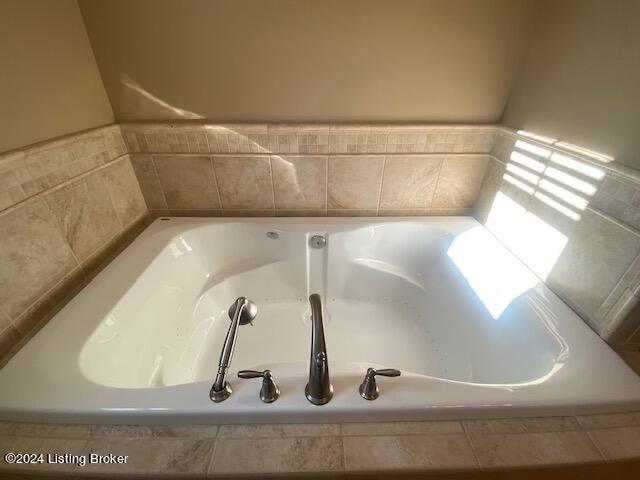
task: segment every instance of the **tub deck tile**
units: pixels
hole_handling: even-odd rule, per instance
[[[82,474],[119,475],[147,475],[153,478],[170,477],[195,477],[204,478],[214,449],[214,440],[190,439],[99,439],[88,440],[86,447],[87,456],[93,453],[103,455],[110,454],[128,456],[126,464],[94,464],[85,466],[82,470]]]
[[[411,471],[439,471],[444,470],[453,471],[477,468],[478,464],[465,434],[445,434],[443,435],[400,435],[394,436],[344,437],[345,469],[350,472],[375,473],[375,472],[404,470]]]
[[[480,420],[469,420],[463,422],[465,431],[469,434],[476,434],[480,433],[485,434],[516,433],[534,433],[578,430],[579,426],[574,417],[542,417],[538,418],[524,418],[502,419]]]
[[[307,437],[336,436],[340,435],[340,424],[246,424],[244,425],[221,425],[218,434],[218,438],[243,438],[266,437]]]
[[[221,439],[216,440],[215,450],[209,469],[209,476],[226,478],[232,475],[269,474],[339,473],[344,471],[342,439],[338,436],[327,436],[323,437],[265,438]]]
[[[607,460],[619,460],[640,457],[640,426],[632,426],[634,427],[611,428],[596,430],[592,430],[588,432],[589,436],[600,450]]]
[[[342,432],[344,436],[379,435],[398,435],[431,434],[463,433],[462,425],[456,421],[421,421],[408,422],[388,422],[366,423],[346,423],[342,424]]]
[[[578,431],[570,431],[566,432],[524,433],[508,434],[474,434],[468,435],[474,450],[482,467],[493,468],[544,465],[576,464],[603,461],[602,456],[584,432]]]
[[[615,413],[607,414],[585,415],[576,417],[577,420],[581,427],[585,429],[594,429],[614,427],[633,426],[640,426],[640,412],[632,412],[630,413]]]

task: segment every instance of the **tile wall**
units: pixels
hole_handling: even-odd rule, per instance
[[[0,155],[0,359],[25,340],[75,293],[140,230],[148,223],[149,216],[118,126],[113,125]]]
[[[491,230],[526,263],[535,270],[547,253],[555,256],[551,238],[559,234],[566,237],[566,244],[546,274],[546,284],[570,306],[603,338],[620,349],[640,349],[640,315],[629,315],[640,297],[640,176],[637,172],[591,156],[524,137],[508,129],[500,129],[474,211],[475,216]],[[531,225],[531,249],[524,246],[514,233],[518,225],[525,229]],[[513,229],[501,227],[500,215],[506,216]],[[528,217],[528,221],[518,220]]]
[[[490,126],[272,125],[220,125],[122,124],[122,131],[148,207],[153,215],[278,216],[346,216],[468,214],[475,202],[498,129]]]
[[[134,123],[111,126],[0,155],[0,356],[26,338],[88,281],[95,272],[155,216],[333,216],[474,215],[484,224],[490,218],[498,192],[509,197],[541,223],[564,235],[568,240],[546,277],[546,283],[602,337],[621,349],[640,348],[640,314],[629,314],[640,295],[640,177],[638,173],[521,137],[510,130],[494,126],[270,125],[237,125]],[[556,168],[561,176],[549,179],[581,197],[586,204],[579,210],[548,191],[524,191],[521,187],[529,182],[539,166]],[[565,173],[591,184],[590,194],[557,181]],[[596,179],[575,168],[575,161],[604,173]],[[522,149],[518,141],[550,151],[543,159],[535,148]],[[579,213],[579,221],[562,213],[562,204]],[[553,151],[570,159],[560,164],[548,157]],[[541,202],[535,193],[543,193],[557,205]],[[526,253],[519,257],[536,270]],[[504,180],[505,173],[517,182]],[[514,150],[522,155],[512,160]]]

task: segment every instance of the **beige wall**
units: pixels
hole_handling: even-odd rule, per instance
[[[1,0],[0,5],[0,61],[1,65],[0,84],[0,152],[58,136],[113,122],[113,115],[95,61],[76,0]]]
[[[640,3],[636,0],[552,0],[541,6],[543,13],[537,24],[530,52],[525,60],[523,69],[510,98],[504,116],[504,124],[544,134],[614,156],[618,162],[640,169]]]
[[[532,3],[528,0],[263,0],[187,1],[165,0],[80,0],[80,7],[117,120],[188,118],[203,118],[227,121],[282,121],[305,120],[371,121],[490,122],[500,119],[529,27]]]

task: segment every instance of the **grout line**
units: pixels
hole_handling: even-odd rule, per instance
[[[210,154],[209,158],[211,167],[213,173],[213,177],[215,188],[216,186],[217,195],[220,207],[219,208],[221,212],[221,213],[224,217],[224,209],[222,203],[220,189],[216,171],[215,167],[214,156]]]
[[[213,472],[213,468],[215,457],[215,455],[218,444],[217,435],[218,435],[216,432],[216,436],[213,440],[213,446],[211,450],[210,457],[206,467],[205,474],[205,478],[209,478],[210,472]]]
[[[28,196],[13,204],[8,206],[3,209],[0,209],[0,216],[13,210],[18,208],[23,204],[35,198],[41,197],[45,195],[63,188],[84,178],[96,172],[103,170],[120,161],[125,157],[129,156],[129,154],[125,153],[99,166],[69,178],[58,184]]]
[[[272,159],[273,155],[269,155],[268,159],[269,161],[269,170],[271,183],[272,191],[271,189],[272,197],[272,209],[275,215],[276,206],[275,203],[275,189],[273,172],[272,163]]]
[[[330,158],[328,154],[325,158],[325,197],[324,208],[325,216],[329,215],[328,214],[328,207],[329,185],[329,164]]]
[[[584,429],[583,434],[587,437],[588,441],[595,449],[599,454],[603,460],[607,463],[610,461],[598,445],[591,436],[589,431],[585,430]]]
[[[467,444],[476,462],[477,467],[480,469],[484,468],[476,451],[476,449],[469,435],[471,435],[465,431],[463,434],[465,438]]]
[[[433,203],[437,192],[438,192],[440,181],[441,176],[445,161],[447,160],[447,156],[441,160],[438,170],[436,178],[435,184],[431,198],[430,204],[429,204],[428,208],[436,208],[438,207],[433,207]]]
[[[386,169],[387,158],[386,154],[383,158],[383,165],[380,184],[379,191],[377,206],[376,211],[376,216],[380,216],[381,199],[383,190],[385,173]]]
[[[164,201],[166,209],[168,209],[168,202],[167,200],[164,186],[161,181],[155,162],[154,156],[150,154],[151,163],[162,194],[162,197]],[[148,206],[147,209],[149,210]]]
[[[631,226],[626,224],[612,216],[601,211],[592,206],[592,202],[589,202],[584,210],[588,210],[595,214],[596,214],[608,221],[612,222],[617,226],[623,229],[636,236],[640,237],[640,231]],[[501,164],[506,167],[507,163],[493,154],[489,154],[489,156]]]

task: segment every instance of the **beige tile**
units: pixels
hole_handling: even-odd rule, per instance
[[[466,208],[423,208],[421,209],[380,209],[378,212],[378,216],[384,216],[388,217],[399,216],[467,216],[471,214],[471,210]]]
[[[570,238],[547,278],[547,284],[555,291],[588,314],[594,313],[610,293],[633,260],[640,252],[640,237],[589,210],[584,210],[580,222],[574,222],[575,226],[571,231],[560,230]],[[592,325],[597,331],[602,327],[598,325]]]
[[[150,209],[149,212],[151,218],[165,217],[170,216],[170,213],[168,209]]]
[[[413,216],[428,216],[432,215],[431,209],[425,208],[419,208],[414,209],[380,209],[378,212],[378,216],[392,217]]]
[[[15,319],[36,300],[59,281],[77,265],[70,248],[51,213],[43,200],[36,198],[0,215],[0,266],[0,302],[8,315]]]
[[[264,437],[291,437],[308,436],[312,437],[340,435],[340,424],[248,424],[246,425],[221,425],[218,434],[218,438],[241,438]]]
[[[224,157],[214,156],[214,167],[218,181],[223,209],[274,209],[274,198],[269,157],[263,156]]]
[[[126,226],[143,216],[147,211],[146,205],[132,167],[127,156],[122,159],[100,171],[104,182],[109,192],[122,226]]]
[[[203,209],[199,210],[179,209],[173,209],[168,213],[172,216],[187,217],[218,217],[223,216],[223,211],[220,209]]]
[[[155,156],[154,161],[158,175],[169,209],[220,209],[220,204],[211,161],[208,156]]]
[[[342,424],[342,431],[343,435],[351,436],[360,435],[398,435],[421,434],[463,433],[462,425],[458,422],[454,421],[446,421],[426,422],[412,421],[410,422],[392,422],[370,423],[346,423]]]
[[[33,423],[13,423],[9,422],[0,424],[0,436],[36,437],[73,438],[84,438],[89,436],[90,425],[76,424],[55,424]]]
[[[259,209],[255,210],[235,209],[223,209],[223,216],[228,217],[271,217],[275,216],[275,209]]]
[[[377,209],[355,209],[351,210],[343,209],[330,209],[326,212],[328,217],[373,217],[377,216]]]
[[[8,360],[8,355],[12,350],[21,340],[21,336],[17,329],[12,326],[9,326],[0,332],[0,369],[6,360]]]
[[[67,438],[63,439],[28,437],[0,437],[0,451],[3,455],[8,452],[36,453],[40,453],[56,455],[62,455],[66,454],[80,456],[86,454],[87,439],[75,439]],[[79,474],[84,472],[87,466],[80,466],[74,463],[69,464],[61,463],[49,463],[45,460],[43,463],[17,464],[7,465],[3,460],[0,464],[0,475],[12,472],[25,474],[30,473],[48,475],[59,473],[68,473]]]
[[[146,439],[89,439],[86,447],[87,453],[122,455],[128,455],[127,464],[95,464],[84,467],[82,472],[88,474],[138,475],[175,477],[182,476],[204,476],[213,450],[214,441],[209,439],[204,440],[182,439]]]
[[[377,209],[381,185],[384,160],[384,156],[334,156],[329,158],[328,175],[328,209],[354,209],[358,210],[369,209]]]
[[[43,197],[51,210],[58,220],[61,228],[78,261],[84,260],[117,233],[120,229],[120,223],[109,194],[99,174],[95,173],[87,176],[78,181],[52,191]]]
[[[468,208],[430,208],[429,211],[429,215],[434,216],[468,216],[472,214],[472,210]]]
[[[616,428],[597,430],[591,430],[587,433],[607,459],[614,460],[632,458],[640,458],[640,426],[633,426],[635,427]]]
[[[593,429],[613,427],[632,426],[640,426],[640,412],[631,412],[629,413],[616,413],[578,416],[576,418],[581,427],[588,429]]]
[[[81,266],[88,279],[92,278],[96,275],[132,242],[151,222],[151,216],[144,216],[121,231],[106,244],[101,247],[99,251],[96,252],[84,261]]]
[[[476,433],[524,433],[547,432],[576,430],[579,428],[576,420],[572,417],[550,417],[546,418],[519,418],[507,419],[485,420],[471,420],[463,422],[464,428],[466,432],[471,434]]]
[[[309,210],[305,209],[299,210],[288,210],[278,209],[274,212],[276,217],[323,217],[327,215],[326,210]]]
[[[620,355],[631,368],[640,376],[640,351],[627,351],[625,352],[620,352]],[[634,338],[629,339],[633,342]],[[635,334],[638,335],[638,332]],[[640,308],[639,311],[640,313]]]
[[[271,159],[274,187],[275,203],[276,209],[326,209],[326,188],[327,156],[280,156],[272,155]]]
[[[268,440],[262,439],[217,439],[215,450],[209,474],[220,475],[265,474],[280,474],[293,473],[302,474],[306,472],[343,472],[342,443],[341,437],[315,437],[311,438],[273,438]]]
[[[11,326],[11,321],[9,317],[0,309],[0,333]]]
[[[216,425],[159,425],[157,426],[152,426],[151,430],[154,437],[193,438],[212,438],[216,437],[219,427]]]
[[[78,267],[73,270],[62,279],[29,307],[19,316],[14,320],[14,324],[21,334],[36,333],[32,331],[35,327],[39,327],[59,311],[86,283],[87,278],[83,270]]]
[[[573,464],[577,463],[601,461],[601,456],[585,433],[577,431],[569,432],[506,434],[475,434],[469,435],[473,448],[482,467],[510,467],[531,465]]]
[[[104,425],[92,425],[88,426],[90,435],[92,437],[125,438],[145,438],[153,436],[152,427],[147,425],[112,425],[106,424]]]
[[[148,209],[164,209],[168,208],[164,193],[151,155],[131,155],[130,158],[144,198]]]
[[[459,470],[473,468],[477,466],[473,453],[464,434],[448,434],[446,435],[421,435],[366,437],[344,437],[345,469],[349,472],[376,472],[394,470]]]
[[[496,195],[500,188],[502,183],[502,179],[505,171],[505,165],[493,158],[489,158],[486,171],[482,181],[479,193],[474,206],[474,215],[477,220],[483,223],[487,220]]]
[[[439,172],[445,156],[387,156],[384,168],[383,185],[379,208],[393,209],[426,208],[430,206],[434,194]]]
[[[163,189],[158,178],[154,178],[156,179],[144,180],[139,181],[141,191],[148,209],[159,209],[168,208]]]
[[[433,207],[455,208],[453,207],[472,208],[478,196],[489,157],[485,156],[463,156],[447,156],[444,160],[432,204]]]

